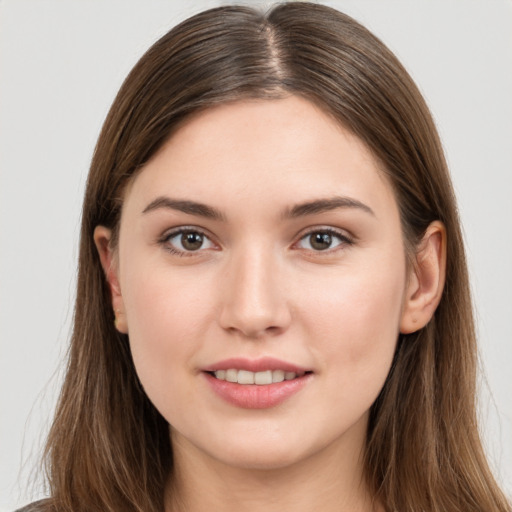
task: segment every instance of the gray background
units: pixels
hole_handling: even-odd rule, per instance
[[[205,8],[220,5],[218,1],[96,0],[0,0],[0,511],[8,511],[41,494],[40,475],[34,467],[58,393],[72,313],[81,200],[92,149],[109,106],[126,74],[146,48],[178,21]],[[406,65],[428,100],[442,136],[460,204],[467,245],[485,375],[480,384],[482,428],[492,466],[508,493],[512,495],[512,228],[512,1],[506,0],[349,0],[325,2],[356,17],[383,39]],[[32,474],[36,486],[32,495],[27,482]]]

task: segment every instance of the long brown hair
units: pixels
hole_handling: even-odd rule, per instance
[[[51,496],[45,503],[49,510],[64,512],[163,511],[164,486],[172,469],[172,451],[167,423],[147,398],[138,380],[130,354],[127,337],[115,331],[109,292],[93,240],[93,229],[100,224],[117,231],[124,187],[189,115],[214,105],[246,98],[276,99],[295,93],[315,103],[366,143],[390,179],[399,205],[406,249],[410,254],[432,221],[441,219],[447,230],[447,278],[442,300],[431,322],[422,331],[399,338],[392,368],[382,392],[371,409],[365,456],[365,477],[376,499],[389,511],[510,511],[510,506],[496,484],[486,462],[477,430],[475,407],[476,346],[466,264],[455,200],[440,142],[426,103],[406,71],[384,44],[351,18],[325,6],[300,2],[278,5],[265,14],[247,7],[226,7],[209,10],[186,20],[156,42],[138,62],[121,87],[104,124],[93,156],[83,207],[77,297],[67,373],[45,452]]]

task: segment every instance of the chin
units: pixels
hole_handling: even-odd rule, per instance
[[[269,429],[265,432],[245,431],[245,435],[234,436],[232,432],[222,437],[222,441],[210,444],[204,447],[207,452],[220,462],[232,467],[250,470],[276,470],[289,468],[323,453],[333,445],[329,441],[329,435],[308,436],[301,428],[290,428],[285,430]],[[227,438],[230,442],[226,443]]]
[[[275,429],[260,429],[256,432],[248,428],[239,428],[236,432],[223,430],[214,432],[210,431],[208,435],[184,437],[174,432],[173,439],[173,446],[181,452],[205,454],[210,458],[228,467],[250,470],[276,470],[292,466],[305,457],[308,457],[302,437],[295,433],[290,436],[290,432],[283,433]]]
[[[245,446],[244,449],[233,453],[223,454],[217,459],[226,465],[246,470],[265,471],[284,469],[294,465],[302,459],[301,453],[296,449],[288,448],[290,449],[273,450],[266,448],[265,450],[257,449],[248,449]]]

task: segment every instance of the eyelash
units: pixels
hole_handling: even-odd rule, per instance
[[[192,227],[184,226],[166,233],[159,239],[159,243],[164,246],[167,251],[174,255],[182,257],[191,257],[205,250],[201,248],[197,250],[180,250],[175,248],[170,242],[170,240],[180,235],[187,233],[194,234],[198,234],[202,236],[204,240],[208,240],[211,244],[216,245],[207,234],[202,230],[196,227]],[[310,251],[321,256],[331,254],[349,246],[353,245],[354,241],[352,238],[335,229],[334,228],[314,228],[301,235],[298,241],[293,244],[293,247],[297,246],[300,242],[315,234],[327,234],[333,238],[337,238],[340,242],[333,248],[328,248],[324,250],[302,249],[303,250]]]
[[[171,231],[164,234],[158,242],[163,245],[167,251],[174,255],[182,257],[189,257],[194,256],[202,250],[200,248],[196,251],[183,251],[175,248],[170,242],[170,240],[180,235],[187,233],[194,234],[198,234],[202,236],[204,240],[210,241],[210,243],[214,244],[210,237],[202,230],[196,227],[190,226],[185,226]]]
[[[328,248],[324,250],[313,250],[314,253],[320,255],[327,255],[347,247],[348,246],[353,245],[354,241],[353,239],[342,232],[332,228],[324,227],[326,228],[315,228],[311,229],[300,237],[298,241],[293,245],[296,245],[302,241],[315,234],[327,234],[333,238],[337,238],[340,242],[333,248]],[[310,249],[304,249],[307,250],[312,250]]]

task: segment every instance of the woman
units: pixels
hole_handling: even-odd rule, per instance
[[[228,7],[199,14],[176,27],[153,46],[132,70],[113,104],[95,150],[84,202],[76,312],[68,372],[46,450],[51,497],[34,507],[38,510],[202,510],[208,508],[324,510],[511,510],[487,467],[477,432],[475,413],[475,340],[465,261],[454,197],[438,137],[426,105],[407,73],[381,42],[353,20],[329,8],[305,3],[279,5],[264,15],[247,8]]]

